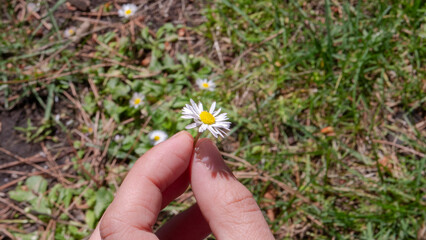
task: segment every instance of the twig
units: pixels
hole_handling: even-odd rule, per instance
[[[16,240],[16,238],[8,231],[2,226],[0,226],[0,232],[4,233],[6,236],[13,240]]]
[[[237,69],[239,66],[239,62],[240,62],[242,58],[255,49],[258,48],[265,43],[273,39],[284,32],[284,29],[281,30],[276,33],[270,36],[261,41],[260,43],[256,44],[243,52],[242,54],[232,61],[231,65],[235,65],[234,69]]]
[[[63,176],[61,171],[59,170],[58,165],[55,160],[55,159],[50,153],[43,142],[41,144],[42,149],[46,156],[48,160],[48,164],[49,162],[51,166],[49,166],[50,169],[55,170],[56,170],[56,173],[59,177],[59,181],[63,184],[67,181]]]
[[[421,153],[413,149],[400,145],[396,143],[391,142],[383,140],[375,139],[373,139],[373,142],[389,145],[399,148],[405,151],[416,155],[421,157],[422,158],[426,158],[426,154]]]
[[[74,16],[76,17],[71,17],[72,20],[76,20],[79,21],[99,24],[106,25],[106,26],[100,28],[104,29],[109,27],[113,27],[118,25],[120,24],[114,24],[110,22],[106,21],[99,20],[98,22],[96,19],[81,17]],[[96,15],[98,14],[96,13],[95,13]]]
[[[151,116],[149,116],[141,128],[137,137],[131,147],[126,154],[126,155],[121,162],[124,162],[128,157],[133,150],[134,148],[137,144],[138,143],[141,136],[143,132],[143,131],[150,121],[151,120]],[[113,166],[115,165],[113,164],[112,164]]]
[[[84,72],[93,68],[94,69],[102,67],[114,66],[114,63],[101,63],[103,64],[99,64],[86,67],[82,69],[63,73],[58,75],[55,75],[51,77],[44,78],[44,76],[39,78],[34,79],[22,80],[14,80],[10,81],[0,82],[0,85],[5,84],[17,84],[24,83],[37,82],[54,80],[54,79],[65,76],[72,75],[72,74]],[[52,75],[50,74],[45,74],[48,75]]]
[[[257,169],[256,167],[255,167],[245,160],[241,158],[228,153],[220,152],[221,154],[225,156],[236,160],[240,162],[241,162],[250,169],[255,170],[258,174],[258,178],[264,181],[269,181],[274,183],[278,185],[279,187],[293,195],[296,196],[304,202],[308,204],[312,204],[316,206],[321,210],[321,206],[317,203],[313,203],[307,198],[301,194],[301,193],[289,186],[284,183],[277,180],[265,173],[260,173]]]
[[[224,66],[224,62],[222,53],[220,47],[219,43],[216,37],[216,36],[212,30],[212,34],[214,42],[214,44],[213,45],[217,53],[219,60],[220,63],[223,68]]]
[[[107,45],[100,41],[96,38],[94,38],[95,42],[99,44],[102,47],[109,51],[115,55],[128,61],[129,61],[131,60],[127,57],[119,53]]]
[[[7,183],[0,186],[0,192],[22,181],[29,177],[39,175],[41,175],[45,172],[40,171],[28,173],[29,172],[24,172],[8,170],[0,170],[0,172],[1,172],[9,174],[26,175],[25,176]],[[60,165],[52,169],[60,169],[60,168],[68,166],[73,165],[73,163],[69,163],[61,165]],[[70,174],[69,174],[63,174],[67,177],[76,179],[78,177]]]
[[[11,156],[20,161],[23,163],[27,164],[53,177],[61,179],[59,178],[61,177],[52,172],[48,171],[42,167],[41,167],[38,165],[31,162],[26,159],[16,155],[5,149],[0,147],[0,151],[10,156]],[[68,180],[64,179],[65,182],[70,183]]]
[[[23,176],[23,177],[16,179],[0,186],[0,191],[2,191],[12,186],[13,186],[18,183],[24,180],[28,177],[30,176]]]
[[[0,202],[1,202],[5,204],[9,207],[17,211],[26,216],[30,219],[41,225],[46,226],[46,224],[38,219],[38,218],[33,215],[29,213],[28,213],[15,205],[7,200],[8,199],[0,198]]]
[[[221,153],[221,155],[231,158],[240,162],[244,164],[244,165],[249,167],[249,168],[253,170],[257,170],[256,168],[244,159],[234,155],[227,153],[223,152],[219,152]]]
[[[77,56],[80,56],[95,59],[101,60],[112,63],[116,65],[118,65],[134,70],[141,72],[147,72],[147,69],[145,69],[129,64],[115,60],[107,58],[97,57],[96,57],[93,55],[92,54],[78,53]],[[156,72],[158,73],[153,73],[151,74],[156,74],[151,76],[154,76],[158,74],[161,72]]]

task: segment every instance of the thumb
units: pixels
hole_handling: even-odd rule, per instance
[[[193,191],[198,204],[214,235],[219,239],[274,239],[264,218],[257,204],[249,190],[242,185],[232,174],[230,170],[224,162],[216,146],[208,139],[201,139],[195,147],[194,155],[191,167],[191,182]]]

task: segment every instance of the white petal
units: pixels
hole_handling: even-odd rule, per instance
[[[192,107],[188,105],[189,106],[184,107],[182,111],[184,112],[182,113],[189,114],[194,114],[195,113],[192,108]]]
[[[211,126],[208,127],[209,130],[216,139],[218,137],[217,134]]]
[[[193,123],[188,125],[187,124],[186,129],[191,129],[197,127],[197,124],[195,123]]]
[[[193,119],[194,117],[195,116],[188,115],[184,115],[180,118],[187,119]]]
[[[191,99],[190,98],[190,102],[192,106],[196,106],[196,103]]]
[[[195,106],[192,106],[194,114],[199,115],[201,112],[197,105],[193,105]]]
[[[204,124],[202,124],[199,129],[199,132],[203,132],[207,129],[208,125]]]
[[[216,121],[220,121],[227,120],[228,119],[226,115],[226,113],[224,113],[220,114],[220,115],[215,117]]]
[[[210,108],[210,109],[209,113],[213,114],[214,113],[215,105],[216,107],[216,102],[213,102]]]
[[[214,112],[213,116],[215,117],[220,113],[221,109],[220,107],[216,112]]]
[[[227,133],[224,131],[220,129],[218,129],[220,134],[221,134],[222,138],[223,137],[227,136]]]
[[[202,111],[203,113],[203,106],[200,101],[198,105],[199,110],[199,114],[201,114]]]

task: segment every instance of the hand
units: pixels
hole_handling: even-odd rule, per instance
[[[141,157],[134,165],[124,180],[113,201],[106,211],[90,239],[95,240],[102,239],[106,240],[119,239],[183,239],[187,240],[203,239],[212,232],[219,239],[274,239],[262,214],[251,193],[239,182],[235,178],[227,167],[215,145],[208,139],[202,139],[197,142],[192,161],[193,139],[189,133],[183,131],[164,142],[156,146]],[[190,183],[197,202],[198,203],[174,217],[154,233],[152,228],[155,223],[160,210],[185,191]]]

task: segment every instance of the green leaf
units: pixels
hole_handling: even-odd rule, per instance
[[[63,186],[60,184],[55,184],[50,190],[48,196],[49,201],[52,202],[56,202],[58,200],[59,194],[60,193],[58,193]]]
[[[40,213],[49,214],[49,215],[51,214],[51,210],[50,208],[48,199],[42,195],[37,198],[30,201],[31,205],[36,212]]]
[[[22,190],[21,187],[20,187],[15,190],[9,191],[8,193],[10,198],[16,201],[21,202],[25,201],[29,201],[36,198],[36,197],[32,192],[27,190],[27,191]]]
[[[81,239],[85,237],[87,235],[86,231],[82,231],[82,229],[78,229],[78,228],[72,225],[69,225],[68,228],[69,233],[75,238],[70,238],[73,239]]]
[[[24,240],[28,240],[39,239],[39,235],[36,233],[25,234],[19,233],[15,233],[13,234],[17,239]]]
[[[85,191],[84,196],[85,200],[86,198],[86,203],[89,207],[93,207],[96,201],[96,195],[94,190],[90,188],[89,188]]]
[[[125,110],[123,107],[119,107],[118,105],[111,101],[107,100],[104,101],[104,106],[106,110],[107,113],[112,117],[113,117],[116,122],[120,122],[119,115]]]
[[[113,89],[111,89],[112,96],[114,100],[116,100],[120,97],[127,96],[130,91],[130,87],[127,85],[120,83],[121,84],[117,84]]]
[[[94,211],[90,210],[89,209],[86,213],[85,218],[85,220],[87,224],[90,227],[88,228],[94,229],[95,227],[96,219]]]
[[[73,189],[68,188],[64,188],[63,190],[62,188],[63,201],[66,208],[68,208],[70,204],[73,197]]]
[[[41,194],[45,192],[46,192],[47,187],[48,183],[43,177],[39,176],[30,176],[26,181],[25,185],[27,185],[29,189],[33,191]]]
[[[182,108],[187,104],[188,104],[189,101],[188,100],[186,97],[178,97],[175,101],[172,106],[172,108]]]
[[[84,110],[85,110],[90,114],[94,114],[94,113],[96,110],[96,101],[92,95],[90,94],[86,94],[84,97],[84,102],[83,106]]]
[[[96,202],[95,206],[94,211],[96,218],[100,218],[102,215],[104,211],[112,201],[113,199],[113,194],[108,190],[104,187],[101,187],[96,193]]]

